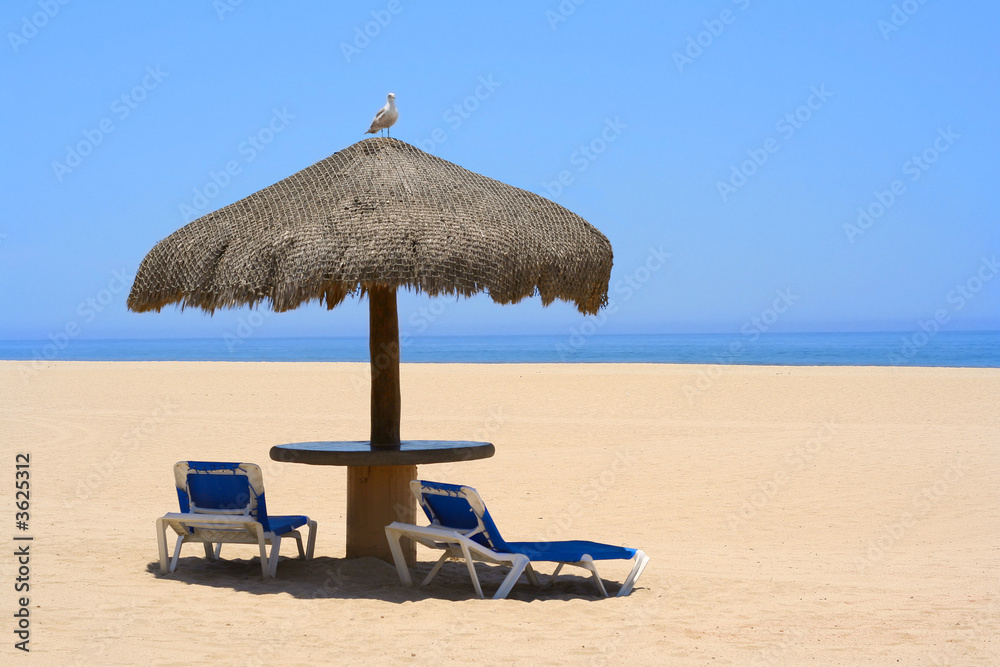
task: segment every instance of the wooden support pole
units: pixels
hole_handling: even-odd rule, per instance
[[[374,287],[368,290],[370,313],[371,404],[371,447],[400,447],[400,420],[401,402],[399,376],[399,342],[398,319],[395,288]]]
[[[397,466],[348,466],[346,557],[351,558],[373,556],[389,563],[393,561],[384,530],[385,526],[394,521],[414,524],[416,507],[414,498],[409,488],[409,483],[417,474],[415,465]],[[408,565],[413,565],[416,557],[416,546],[410,539],[403,539],[401,545]]]
[[[373,556],[391,563],[392,558],[383,527],[394,521],[414,523],[416,516],[416,502],[409,488],[409,482],[416,477],[416,465],[394,466],[348,466],[346,556],[350,558]],[[371,402],[371,449],[398,449],[400,445],[400,424],[401,402],[399,370],[399,341],[396,290],[391,288],[373,287],[368,290],[370,313]],[[408,565],[415,563],[416,547],[407,539],[402,545]]]

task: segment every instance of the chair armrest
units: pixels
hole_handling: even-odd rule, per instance
[[[237,516],[220,514],[182,513],[169,513],[157,520],[172,526],[180,535],[185,531],[177,530],[181,526],[193,528],[212,528],[217,529],[221,526],[235,530],[241,530],[255,533],[263,529],[262,525],[251,517],[244,515]]]
[[[391,531],[415,540],[431,548],[443,548],[433,543],[437,541],[452,545],[459,548],[464,547],[478,555],[481,559],[496,562],[512,562],[517,559],[518,555],[494,551],[467,537],[463,533],[456,530],[434,526],[420,526],[398,522],[393,522],[386,527],[386,531]]]

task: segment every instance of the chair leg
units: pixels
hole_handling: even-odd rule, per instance
[[[203,544],[205,555],[208,560],[216,560],[215,554],[215,550],[211,543],[205,542]]]
[[[474,567],[474,562],[468,549],[464,542],[461,545],[463,555],[475,589],[479,598],[484,598],[483,592]]]
[[[220,542],[216,544],[214,554],[215,560],[219,560],[223,543]]]
[[[271,538],[272,546],[268,566],[269,576],[275,579],[280,552],[281,537],[276,535]]]
[[[170,563],[169,570],[170,572],[174,572],[176,569],[182,545],[184,542],[184,536],[180,535],[177,539],[173,556]]]
[[[539,579],[535,571],[530,563],[525,567],[525,571],[532,586],[537,588],[542,587]]]
[[[307,545],[305,558],[309,560],[313,559],[316,538],[317,524],[315,520],[308,520],[309,533],[307,541]]]
[[[642,550],[637,550],[635,557],[635,564],[627,579],[617,594],[618,597],[625,596],[630,593],[649,560],[649,558]]]
[[[401,583],[405,586],[412,586],[412,580],[400,545],[401,533],[390,526],[385,527],[385,532],[390,549]],[[312,542],[312,536],[309,541]]]
[[[428,585],[433,579],[447,560],[451,557],[451,553],[449,551],[445,551],[430,571],[425,579],[421,582],[420,587]]]
[[[266,544],[263,529],[259,526],[255,529],[257,535],[259,548],[262,572],[262,576],[266,579],[269,575],[269,562],[266,549]]]
[[[158,549],[160,571],[163,575],[169,572],[168,558],[166,538],[166,534],[167,524],[161,519],[156,519],[156,526]]]
[[[522,554],[518,554],[518,556],[511,564],[511,570],[492,599],[505,599],[510,592],[524,570],[530,563],[530,559]]]
[[[297,549],[300,559],[305,559],[305,553],[303,548],[303,544],[300,532],[296,530],[285,534],[285,536],[290,536],[295,539],[297,545]]]
[[[564,567],[565,563],[559,562],[554,572],[550,576],[547,583],[546,582],[545,589],[553,586],[562,568]]]
[[[602,596],[606,598],[609,597],[605,587],[599,575],[592,559],[589,555],[584,555],[584,558],[576,564],[581,567],[590,571],[595,582]]]

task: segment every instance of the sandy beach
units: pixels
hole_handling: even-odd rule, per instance
[[[420,468],[421,478],[471,485],[480,491],[508,540],[587,539],[642,548],[652,559],[631,597],[601,599],[579,569],[549,590],[536,590],[522,580],[505,601],[477,600],[464,567],[451,563],[427,589],[402,588],[392,565],[373,559],[344,560],[346,473],[342,468],[275,463],[267,457],[271,445],[298,441],[366,438],[369,416],[368,365],[343,363],[0,362],[0,406],[6,470],[1,476],[13,546],[15,453],[30,453],[31,495],[30,663],[42,665],[223,664],[485,664],[790,665],[962,665],[1000,662],[1000,369],[648,365],[402,365],[403,438],[488,440],[496,444],[495,458]],[[158,575],[154,519],[177,508],[171,465],[182,459],[248,461],[262,465],[271,513],[307,513],[320,524],[314,561],[281,560],[276,580],[262,580],[253,546],[226,546],[223,563],[207,563],[199,546],[188,544],[175,574]],[[16,654],[13,620],[17,566],[10,554],[3,559],[6,654]],[[628,564],[608,561],[599,568],[613,593],[628,572]],[[480,576],[489,595],[503,575],[482,564]],[[417,572],[426,572],[436,556],[421,548]]]

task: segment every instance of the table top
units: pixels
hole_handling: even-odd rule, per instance
[[[398,448],[372,447],[369,441],[326,441],[306,442],[276,445],[270,449],[270,459],[277,461],[315,465],[360,466],[412,465],[474,460],[492,457],[496,451],[492,443],[471,441],[405,440]]]

